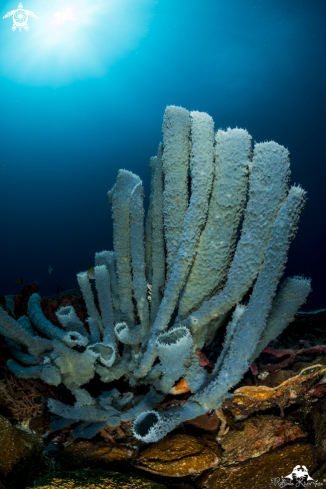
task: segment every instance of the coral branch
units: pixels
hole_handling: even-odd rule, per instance
[[[258,367],[260,371],[273,371],[281,369],[286,367],[295,361],[296,357],[303,355],[325,352],[326,350],[326,345],[318,345],[307,348],[296,347],[293,349],[274,349],[270,347],[266,347],[261,353],[267,353],[273,355],[278,358],[289,355],[287,356],[289,357],[280,362],[272,365],[268,364],[269,365],[260,364]]]

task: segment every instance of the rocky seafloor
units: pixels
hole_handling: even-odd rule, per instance
[[[248,489],[292,486],[297,487],[326,487],[326,322],[326,310],[298,314],[282,335],[264,351],[221,407],[182,425],[157,443],[145,444],[132,437],[131,423],[122,423],[118,428],[105,428],[91,440],[73,438],[71,433],[73,426],[54,432],[49,425],[51,416],[47,408],[47,399],[51,397],[73,403],[74,399],[65,386],[51,387],[39,380],[25,380],[14,377],[5,366],[11,355],[4,339],[0,337],[0,488],[13,489],[24,489],[28,487],[57,488],[97,488],[200,489],[239,488]],[[62,305],[73,305],[81,320],[85,320],[86,312],[79,288],[42,299],[42,309],[47,318],[56,323],[55,311]],[[37,284],[29,284],[16,296],[0,297],[0,303],[15,319],[25,314],[29,296],[37,289]],[[178,395],[168,395],[158,409],[163,411],[180,405],[191,396],[188,391]],[[220,351],[221,336],[209,349],[203,350],[201,360],[208,370]],[[94,396],[104,388],[97,376],[86,387]],[[105,389],[124,386],[123,378],[108,385]]]

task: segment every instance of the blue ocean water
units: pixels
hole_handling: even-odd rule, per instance
[[[0,3],[0,192],[1,214],[0,263],[0,295],[15,294],[22,288],[16,281],[22,277],[25,283],[38,280],[41,296],[55,294],[59,284],[66,290],[77,286],[76,273],[93,267],[94,252],[112,248],[112,226],[107,194],[115,182],[118,169],[125,168],[138,174],[143,181],[148,204],[150,177],[149,160],[157,151],[165,106],[171,104],[180,105],[190,110],[206,111],[214,118],[216,129],[236,126],[246,128],[257,142],[274,139],[288,148],[291,154],[292,182],[301,184],[308,192],[308,200],[300,222],[298,233],[291,247],[285,276],[301,274],[312,278],[313,291],[303,310],[326,308],[326,117],[326,2],[322,0],[111,0],[55,0],[48,2],[37,0],[23,0],[23,7],[37,15],[28,17],[29,30],[12,30],[13,16],[1,19],[6,13],[18,8],[18,0]]]

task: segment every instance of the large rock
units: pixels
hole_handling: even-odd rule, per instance
[[[315,439],[316,455],[319,462],[326,461],[326,397],[324,397],[315,404],[312,412],[313,426],[315,433]]]
[[[218,429],[220,426],[220,421],[214,409],[211,411],[203,415],[197,417],[189,421],[186,421],[185,423],[204,430],[210,433],[215,433]]]
[[[90,462],[93,464],[97,462],[108,462],[125,463],[130,461],[134,454],[133,450],[125,446],[118,444],[99,441],[95,443],[87,440],[79,441],[73,443],[63,450],[62,458],[69,458],[72,464],[73,458],[77,462],[85,463]]]
[[[222,465],[228,465],[233,464],[247,460],[247,459],[257,457],[265,453],[301,437],[305,437],[306,433],[296,424],[279,417],[270,415],[263,416],[255,416],[243,422],[244,431],[237,431],[233,430],[226,434],[221,440],[222,447],[225,451],[223,454]]]
[[[307,443],[298,443],[293,445],[289,445],[243,463],[215,470],[212,474],[206,476],[205,473],[200,483],[200,487],[207,489],[232,489],[236,488],[247,489],[259,489],[277,487],[285,487],[289,485],[281,481],[291,483],[290,479],[283,478],[291,473],[296,466],[305,466],[310,474],[315,462],[315,455],[313,446]],[[325,487],[321,485],[318,487]]]
[[[136,463],[138,467],[153,473],[164,476],[175,477],[181,477],[200,472],[218,465],[221,459],[222,451],[217,443],[210,441],[206,441],[188,435],[179,434],[168,436],[154,444],[139,455]]]
[[[62,473],[52,473],[36,482],[33,488],[52,489],[66,489],[70,488],[77,489],[161,489],[166,489],[164,485],[153,482],[140,476],[123,474],[115,472],[99,470],[100,469],[95,470],[81,469],[83,470],[60,472]]]
[[[42,444],[36,435],[31,432],[13,426],[7,419],[0,415],[0,471],[4,476],[8,476],[15,467],[19,465],[20,471],[26,465],[27,471],[30,467],[30,459],[42,450]]]
[[[223,405],[223,410],[232,415],[237,420],[241,420],[256,412],[277,407],[283,412],[284,408],[288,407],[294,403],[299,404],[309,400],[313,397],[313,388],[317,386],[322,376],[326,375],[326,365],[321,363],[310,365],[302,370],[293,377],[286,380],[281,384],[273,388],[264,386],[246,386],[238,388],[233,392],[233,396],[225,401]]]

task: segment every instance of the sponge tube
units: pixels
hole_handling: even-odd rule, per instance
[[[115,327],[115,333],[120,342],[124,344],[131,345],[137,345],[141,343],[141,335],[139,327],[135,327],[131,329],[128,326],[125,322],[121,322],[123,323],[118,323]]]
[[[248,167],[251,157],[251,136],[244,129],[229,129],[225,131],[220,130],[216,133],[215,158],[215,172],[212,193],[210,199],[207,221],[198,243],[197,253],[185,286],[180,297],[177,322],[186,318],[191,311],[197,309],[204,299],[210,298],[213,291],[221,287],[226,278],[227,272],[234,249],[236,235],[244,206],[247,189],[248,173]]]
[[[178,326],[158,336],[156,343],[157,350],[162,366],[163,374],[161,380],[156,384],[156,388],[163,392],[168,393],[175,382],[184,375],[184,367],[190,356],[193,348],[193,341],[189,329],[183,326]]]
[[[121,414],[113,408],[107,409],[101,409],[100,406],[95,405],[77,406],[70,406],[63,403],[54,399],[48,399],[48,406],[51,412],[64,418],[91,422],[107,421],[109,417],[115,415],[117,423],[115,424],[118,425],[119,423],[119,419],[118,415]]]
[[[8,338],[6,338],[6,342],[9,348],[9,349],[15,358],[21,362],[27,365],[38,365],[39,363],[39,359],[37,359],[32,355],[23,351],[23,349],[14,341]],[[0,333],[2,332],[1,329],[3,328],[0,328]]]
[[[227,282],[221,293],[207,301],[194,313],[189,316],[186,321],[187,326],[195,329],[204,326],[214,318],[226,312],[239,302],[252,285],[263,262],[272,227],[281,204],[287,196],[289,175],[289,155],[286,149],[274,142],[255,144],[252,167],[249,179],[249,198],[246,210],[240,239],[237,245],[235,254],[228,273]]]
[[[274,300],[271,312],[268,317],[265,329],[263,331],[255,351],[252,356],[249,362],[251,364],[257,358],[264,348],[268,346],[269,343],[280,335],[290,322],[292,322],[296,313],[305,301],[308,295],[311,291],[311,280],[300,277],[295,277],[291,278],[287,278],[282,285],[280,290]]]
[[[43,338],[37,337],[32,336],[29,332],[24,329],[24,325],[20,322],[16,321],[5,312],[0,306],[0,325],[2,329],[4,335],[15,341],[19,344],[23,344],[27,346],[29,353],[37,358],[39,357],[46,351],[52,350],[52,345],[51,341]]]
[[[162,299],[165,279],[165,252],[163,222],[163,180],[162,159],[163,145],[160,144],[156,161],[155,170],[152,177],[152,246],[152,254],[151,258],[152,272],[152,288],[150,314],[150,323],[153,325]]]
[[[65,332],[60,329],[52,324],[44,315],[41,306],[41,299],[39,295],[35,293],[30,298],[28,304],[28,312],[29,316],[36,328],[47,336],[52,339],[56,339],[61,341],[69,346],[83,346],[87,345],[88,341],[86,337],[75,331],[71,331]]]
[[[80,288],[82,292],[83,297],[86,304],[87,311],[90,317],[97,322],[99,330],[102,332],[103,330],[103,326],[101,318],[99,313],[96,307],[92,290],[90,284],[88,274],[87,272],[81,272],[77,274],[77,280]]]
[[[166,329],[178,301],[179,294],[184,284],[194,258],[198,241],[206,220],[209,198],[211,190],[213,175],[214,149],[214,126],[212,118],[207,113],[191,112],[191,119],[192,151],[190,161],[192,181],[192,192],[189,206],[186,213],[180,244],[176,259],[173,265],[173,269],[165,288],[165,292],[158,311],[153,328],[153,333],[139,368],[135,375],[140,377],[146,375],[155,359],[155,340],[158,333]],[[165,187],[165,192],[168,187],[168,182]]]
[[[105,265],[94,266],[96,289],[97,289],[101,314],[102,323],[104,328],[103,335],[103,341],[115,347],[116,343],[116,338],[114,332],[114,319],[113,306],[111,296],[111,289],[110,278],[108,270]]]
[[[184,376],[185,381],[191,392],[197,392],[206,382],[209,376],[205,369],[199,364],[199,358],[196,352],[193,352],[191,356],[191,360],[189,365]]]
[[[171,273],[179,248],[186,212],[188,205],[188,163],[190,155],[190,121],[189,112],[182,107],[168,106],[165,111],[162,128],[164,149],[163,158],[164,186],[164,222],[166,246],[167,280]]]
[[[94,344],[100,342],[101,340],[101,334],[98,326],[98,322],[93,319],[94,318],[89,317],[86,321],[88,323],[90,332],[90,344]]]
[[[150,390],[142,400],[134,407],[125,412],[122,412],[120,416],[121,421],[127,422],[133,420],[137,416],[147,410],[152,409],[160,403],[164,399],[164,395],[158,392],[151,386]]]
[[[32,336],[36,336],[36,333],[28,316],[22,316],[16,321],[18,322],[20,326],[22,326],[24,330],[30,334]]]
[[[232,319],[227,326],[226,333],[223,345],[223,349],[215,365],[210,377],[211,381],[216,378],[222,366],[226,356],[231,346],[232,341],[236,330],[241,319],[246,310],[246,306],[241,305],[237,305],[237,306],[233,314]]]
[[[146,275],[147,281],[151,283],[152,279],[151,259],[152,251],[152,212],[153,190],[153,186],[155,171],[157,160],[157,156],[155,156],[150,158],[151,182],[151,192],[149,198],[149,208],[146,216],[145,225],[145,255]]]
[[[39,378],[48,384],[57,386],[61,383],[61,378],[59,370],[54,366],[49,363],[45,363],[35,366],[23,367],[11,359],[8,359],[7,365],[11,372],[16,376],[20,378],[29,379],[35,379]]]
[[[110,344],[106,342],[99,342],[88,346],[86,351],[89,351],[93,353],[101,363],[105,366],[110,367],[114,364],[116,357],[116,345],[114,344]]]
[[[131,172],[124,170],[119,170],[116,184],[109,193],[110,199],[112,203],[112,211],[114,234],[114,245],[119,292],[121,317],[121,321],[125,321],[130,325],[134,325],[134,317],[132,297],[131,253],[130,246],[130,199],[131,193],[137,184],[141,182],[139,177]]]
[[[141,333],[143,339],[149,335],[149,310],[147,298],[147,284],[145,270],[145,258],[144,235],[144,229],[143,225],[144,219],[144,210],[143,206],[144,192],[143,187],[140,181],[134,188],[131,193],[130,202],[130,242],[132,266],[133,278],[133,295],[137,304],[137,310],[141,326]]]
[[[299,187],[294,186],[290,190],[289,194],[278,213],[267,248],[264,262],[256,282],[247,308],[240,320],[233,336],[232,343],[217,379],[209,384],[203,392],[198,392],[195,397],[207,410],[220,406],[228,390],[238,382],[249,366],[249,362],[256,349],[261,334],[266,324],[267,318],[272,306],[272,300],[275,294],[277,286],[286,264],[288,248],[295,233],[299,216],[305,201],[305,192]]]
[[[150,443],[155,442],[162,438],[178,426],[182,422],[193,419],[206,413],[202,406],[192,401],[187,401],[182,407],[174,409],[173,412],[160,412],[160,413],[153,411],[142,412],[134,421],[132,430],[135,437],[140,440],[146,443]]]
[[[95,266],[105,265],[108,270],[110,278],[111,291],[112,297],[112,302],[114,311],[115,323],[120,322],[120,305],[119,298],[118,281],[116,272],[115,259],[115,255],[113,251],[104,251],[95,254]]]
[[[55,313],[60,323],[64,328],[65,330],[70,331],[76,331],[83,336],[88,338],[88,334],[82,322],[77,315],[73,307],[71,306],[65,306],[56,311]]]
[[[287,198],[278,213],[269,239],[264,262],[254,287],[248,306],[237,323],[232,342],[218,377],[204,389],[200,389],[193,397],[182,406],[168,413],[158,413],[151,411],[142,414],[137,417],[134,423],[133,431],[136,438],[146,442],[154,442],[163,437],[182,422],[188,420],[205,413],[211,409],[216,409],[221,405],[228,390],[238,382],[249,366],[249,359],[255,350],[261,333],[265,325],[268,314],[271,308],[271,302],[276,290],[278,282],[285,266],[289,244],[295,233],[299,216],[305,201],[305,192],[299,187],[292,187]]]
[[[86,439],[90,439],[94,437],[98,432],[105,428],[106,424],[106,421],[99,421],[93,423],[87,422],[83,422],[78,425],[72,432],[72,434],[75,439],[81,437]]]

